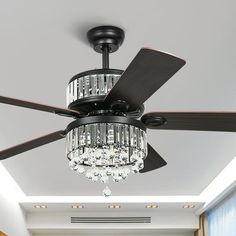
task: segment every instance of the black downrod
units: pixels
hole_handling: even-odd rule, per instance
[[[103,69],[109,69],[109,46],[108,44],[104,44],[102,47],[102,65]]]

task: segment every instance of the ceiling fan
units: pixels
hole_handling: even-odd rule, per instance
[[[71,169],[79,173],[84,173],[87,168],[86,177],[95,182],[99,180],[106,184],[110,175],[116,182],[126,178],[131,171],[143,173],[160,168],[168,163],[147,143],[146,129],[194,130],[209,131],[221,131],[236,132],[236,113],[232,112],[155,112],[144,114],[144,103],[151,96],[181,68],[185,65],[185,61],[175,56],[148,48],[142,48],[129,65],[125,71],[109,68],[109,54],[118,50],[124,39],[125,35],[123,30],[114,26],[99,26],[89,30],[87,34],[88,39],[95,51],[102,54],[102,69],[91,70],[77,74],[70,81],[67,87],[67,109],[50,106],[8,97],[0,96],[0,102],[8,104],[52,113],[76,119],[70,123],[65,130],[60,130],[15,146],[4,150],[0,151],[0,161],[21,153],[66,137],[66,151]],[[109,196],[111,192],[107,185],[103,192],[105,196]]]

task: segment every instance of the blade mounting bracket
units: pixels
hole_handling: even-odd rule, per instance
[[[126,102],[121,100],[117,100],[117,101],[112,102],[111,105],[112,110],[118,111],[122,111],[127,112],[129,108],[129,106]]]
[[[167,121],[164,117],[160,117],[154,116],[144,115],[141,119],[141,120],[146,127],[150,129],[155,128],[155,127],[163,125],[167,123]]]

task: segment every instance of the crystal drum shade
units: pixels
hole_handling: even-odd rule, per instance
[[[119,79],[121,75],[119,74],[114,74],[104,73],[102,74],[91,74],[78,77],[70,81],[70,82],[67,87],[66,98],[67,96],[67,106],[73,102],[80,99],[97,96],[103,96],[108,94],[108,93]]]
[[[71,169],[81,174],[85,172],[86,177],[94,182],[100,181],[103,183],[107,183],[110,177],[116,182],[126,178],[130,172],[136,173],[143,168],[143,160],[147,155],[147,143],[145,130],[142,129],[133,125],[120,123],[93,123],[79,126],[70,130],[67,134],[66,138],[67,146],[67,156],[70,161],[69,165]],[[104,195],[110,195],[110,191],[107,186],[104,191]]]

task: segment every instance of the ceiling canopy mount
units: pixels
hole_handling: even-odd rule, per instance
[[[125,32],[120,28],[115,26],[105,25],[107,26],[101,26],[95,27],[89,30],[87,34],[87,36],[88,40],[96,52],[101,53],[103,53],[105,47],[108,47],[109,54],[114,52],[117,51],[122,44],[124,40],[125,36]]]
[[[90,29],[87,33],[87,37],[89,42],[96,52],[101,53],[102,53],[103,68],[109,69],[109,54],[114,52],[117,51],[124,41],[125,35],[124,31],[120,28],[115,26],[105,25],[107,26],[100,26]]]

